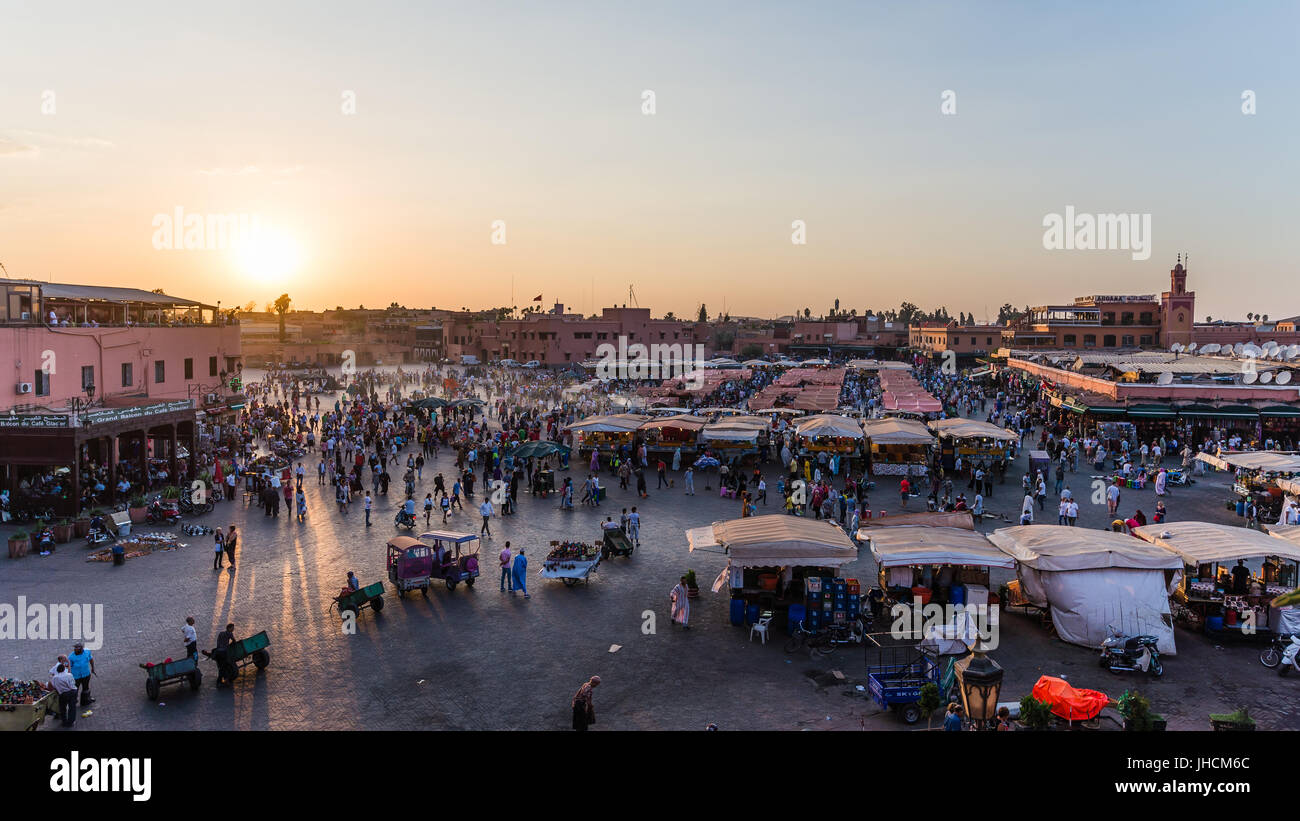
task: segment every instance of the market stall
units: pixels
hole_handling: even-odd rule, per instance
[[[966,463],[1013,458],[1015,444],[1020,438],[1018,433],[983,421],[960,418],[933,420],[927,426],[938,436],[942,463],[946,470],[953,470],[958,456]]]
[[[566,428],[575,438],[574,448],[580,453],[589,453],[597,448],[604,453],[612,452],[624,445],[631,447],[638,429],[653,418],[645,415],[627,413],[601,416],[590,416],[570,425]]]
[[[826,616],[828,624],[849,618],[849,580],[837,578],[838,569],[858,558],[857,546],[840,528],[830,522],[778,514],[729,520],[687,530],[689,552],[708,551],[725,554],[729,561],[712,585],[713,593],[729,588],[732,624],[753,623],[765,612],[782,618],[788,626],[804,622],[808,617],[810,596],[815,593],[819,611],[823,611],[826,601],[821,594],[830,592],[830,616]],[[852,608],[856,617],[857,595]],[[829,588],[823,580],[832,579]]]
[[[1174,598],[1187,608],[1186,621],[1190,626],[1203,628],[1208,634],[1268,638],[1279,616],[1270,605],[1271,599],[1294,589],[1300,576],[1300,544],[1255,530],[1206,522],[1173,522],[1135,528],[1134,535],[1178,555],[1187,567],[1183,586]]]
[[[887,599],[915,609],[931,604],[945,605],[943,624],[925,624],[923,613],[909,616],[895,608],[892,620],[905,619],[904,624],[925,625],[922,635],[913,637],[941,654],[964,653],[980,638],[978,619],[970,615],[983,613],[986,618],[990,599],[990,568],[1012,569],[1014,561],[987,541],[984,535],[975,531],[972,515],[968,512],[937,514],[915,514],[866,522],[857,534],[858,540],[867,542],[880,570],[880,583]]]
[[[1002,528],[989,535],[989,542],[1015,560],[1021,589],[1032,604],[1049,610],[1055,630],[1064,641],[1096,649],[1108,635],[1108,626],[1113,626],[1128,636],[1155,635],[1160,654],[1174,654],[1176,650],[1169,598],[1181,586],[1183,574],[1182,559],[1164,549],[1122,533],[1055,525],[1031,525]]]
[[[698,442],[723,461],[758,454],[760,446],[767,444],[769,434],[770,424],[766,418],[750,416],[730,416],[703,427],[698,436]]]
[[[1198,453],[1197,460],[1217,469],[1236,471],[1232,489],[1234,496],[1228,500],[1228,508],[1235,508],[1238,515],[1244,516],[1247,501],[1254,501],[1259,520],[1266,523],[1283,521],[1286,487],[1282,485],[1300,472],[1300,454],[1272,451],[1222,451],[1218,454]]]
[[[928,428],[921,422],[897,418],[886,418],[862,422],[862,426],[868,445],[870,473],[874,475],[893,475],[922,476],[926,475],[935,438]]]
[[[642,424],[639,428],[648,454],[670,457],[680,448],[683,458],[694,457],[697,452],[700,431],[705,427],[707,420],[700,416],[680,413],[674,415],[657,418]]]
[[[815,414],[798,419],[794,425],[795,436],[798,449],[802,453],[825,453],[847,459],[861,458],[864,435],[860,424],[852,418],[831,414]]]

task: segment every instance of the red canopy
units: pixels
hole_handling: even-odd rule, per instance
[[[1071,687],[1064,679],[1042,675],[1031,691],[1034,698],[1049,705],[1053,714],[1068,720],[1084,720],[1094,718],[1111,701],[1107,695],[1098,691]]]

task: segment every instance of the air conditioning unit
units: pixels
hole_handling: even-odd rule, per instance
[[[30,312],[25,311],[21,313],[21,319],[25,321],[31,319]]]
[[[205,400],[206,404],[211,405],[218,404],[219,400],[219,395],[216,393],[207,393]]]
[[[16,392],[19,394],[29,394],[33,392],[33,384],[29,382],[21,382],[16,385]]]

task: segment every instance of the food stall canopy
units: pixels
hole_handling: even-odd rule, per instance
[[[1300,473],[1300,455],[1273,451],[1244,451],[1242,452],[1223,452],[1217,457],[1207,453],[1198,453],[1197,459],[1220,469],[1236,468],[1279,473]]]
[[[932,564],[1010,568],[1014,568],[1014,560],[1004,552],[993,546],[983,534],[960,527],[937,527],[913,525],[865,528],[858,530],[858,538],[869,541],[872,555],[882,568]]]
[[[1270,536],[1285,540],[1295,545],[1300,546],[1300,525],[1271,524],[1266,526]]]
[[[812,437],[825,436],[860,439],[864,436],[862,428],[857,421],[847,417],[831,414],[816,414],[799,419],[795,424],[795,429],[798,436],[805,437]]]
[[[1026,567],[1046,571],[1066,571],[1105,568],[1157,569],[1181,571],[1183,562],[1180,557],[1158,546],[1122,533],[1056,525],[1030,525],[1001,528],[989,535],[989,542]]]
[[[963,511],[933,512],[922,512],[897,515],[886,518],[864,520],[861,524],[862,528],[878,528],[911,525],[934,527],[955,527],[973,531],[975,527],[972,511]]]
[[[940,438],[989,438],[1001,441],[1014,441],[1020,438],[1018,433],[983,421],[960,418],[933,420],[927,424]]]
[[[1276,556],[1300,563],[1300,544],[1243,527],[1203,522],[1169,522],[1138,527],[1133,531],[1138,537],[1180,555],[1187,565],[1233,562],[1238,559],[1266,556]]]
[[[853,541],[837,526],[827,521],[777,514],[715,522],[709,526],[691,529],[686,532],[690,551],[711,547],[725,547],[733,565],[751,567],[772,566],[837,567],[858,559],[858,550]]]
[[[1300,481],[1293,479],[1278,479],[1274,482],[1283,492],[1295,496],[1300,497]]]
[[[935,437],[926,426],[918,421],[898,418],[887,418],[862,422],[862,427],[865,435],[873,444],[880,445],[912,444],[921,445],[932,445]]]
[[[705,427],[707,420],[701,417],[688,414],[679,414],[670,416],[660,417],[644,423],[640,426],[638,430],[680,429],[690,431],[698,431]]]
[[[616,415],[588,417],[568,426],[568,430],[586,433],[599,432],[606,433],[635,431],[642,425],[652,419],[652,417],[636,414],[616,414]]]

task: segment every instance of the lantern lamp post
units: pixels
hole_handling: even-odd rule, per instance
[[[985,726],[995,718],[1004,674],[1003,668],[986,655],[986,646],[981,642],[974,646],[970,655],[956,662],[955,671],[961,692],[965,713],[972,722],[978,722],[981,727]]]

